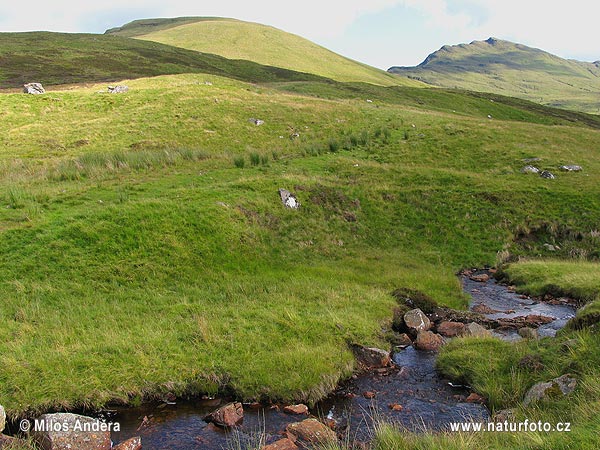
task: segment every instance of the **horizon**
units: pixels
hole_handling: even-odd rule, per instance
[[[344,56],[386,70],[393,66],[416,66],[425,60],[428,55],[447,45],[456,45],[485,40],[492,37],[540,49],[563,58],[589,62],[600,61],[600,52],[596,45],[595,32],[591,32],[596,13],[600,13],[600,5],[587,6],[583,0],[574,0],[568,5],[553,5],[546,7],[541,18],[537,7],[528,2],[485,0],[377,0],[366,4],[353,0],[346,2],[333,1],[323,5],[312,0],[305,2],[304,7],[290,15],[288,7],[268,0],[257,0],[250,5],[234,0],[224,0],[218,5],[192,3],[186,0],[175,0],[164,6],[155,0],[131,0],[125,8],[115,0],[108,0],[101,5],[81,4],[72,0],[57,0],[54,4],[54,12],[42,17],[33,17],[14,3],[0,3],[0,31],[5,32],[43,31],[75,33],[103,33],[108,29],[122,26],[134,20],[157,18],[196,17],[222,17],[268,25],[303,37]],[[579,11],[586,11],[590,12],[582,15]]]

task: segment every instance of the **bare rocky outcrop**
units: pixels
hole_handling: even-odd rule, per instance
[[[44,94],[45,90],[41,83],[33,82],[35,83],[28,83],[23,85],[23,92],[27,94],[35,95]]]
[[[41,431],[35,430],[31,432],[34,441],[44,450],[110,450],[111,446],[111,440],[110,431],[102,427],[103,424],[97,419],[70,413],[58,413],[54,414],[46,414],[37,419],[38,425],[42,423]]]

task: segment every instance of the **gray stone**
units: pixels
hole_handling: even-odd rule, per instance
[[[429,330],[431,327],[431,322],[427,316],[423,313],[421,309],[417,308],[406,312],[403,319],[405,323],[408,328],[417,332],[424,330]]]
[[[572,172],[579,172],[583,170],[581,166],[577,165],[562,165],[564,166],[560,166],[559,168],[561,171]]]
[[[554,379],[548,382],[540,382],[531,387],[524,397],[523,405],[526,406],[533,402],[536,402],[540,400],[546,400],[552,398],[559,398],[568,395],[573,392],[577,384],[577,380],[569,375],[562,375],[562,376]]]
[[[98,420],[89,417],[68,413],[58,413],[54,414],[46,414],[37,419],[38,424],[44,423],[42,432],[35,430],[31,432],[31,436],[40,447],[45,450],[109,450],[111,447],[111,434],[109,429],[102,428],[108,426]]]
[[[390,352],[381,349],[361,346],[362,345],[352,345],[352,349],[355,357],[360,366],[367,368],[380,368],[387,367],[390,363],[391,359]]]
[[[287,436],[293,441],[299,441],[303,444],[322,444],[333,443],[337,441],[337,437],[336,433],[318,420],[313,418],[309,418],[299,422],[289,424],[286,428]]]
[[[550,172],[546,170],[543,171],[539,173],[542,178],[549,179],[554,179],[556,178],[555,175]]]
[[[5,427],[6,418],[6,414],[3,406],[1,404],[0,406],[0,432],[1,434]]]
[[[478,337],[490,337],[492,336],[491,332],[482,326],[474,322],[472,322],[467,325],[465,329],[465,333],[463,333],[467,336]]]
[[[538,337],[538,333],[536,329],[528,327],[523,327],[518,330],[518,333],[522,338],[527,339],[537,339]]]
[[[45,89],[43,87],[41,83],[28,83],[23,85],[23,92],[27,94],[37,95],[39,94],[43,94],[45,93]]]
[[[300,203],[294,195],[287,190],[280,187],[279,192],[281,199],[282,202],[285,207],[293,209],[298,209],[300,205]]]
[[[263,125],[265,123],[264,120],[252,118],[250,118],[249,121],[255,125],[258,126]]]
[[[532,173],[537,174],[541,171],[539,169],[534,166],[530,165],[526,165],[521,171],[523,173]]]
[[[108,86],[108,93],[115,94],[128,92],[129,89],[128,86],[124,85],[118,85],[114,86]]]

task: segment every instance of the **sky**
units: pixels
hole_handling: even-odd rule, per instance
[[[411,66],[422,62],[428,54],[447,44],[451,45],[494,37],[520,43],[545,50],[562,57],[588,61],[600,61],[600,3],[596,0],[544,1],[530,0],[302,0],[291,2],[283,0],[118,0],[87,1],[83,0],[29,0],[24,6],[13,0],[0,0],[0,31],[49,31],[101,33],[109,28],[116,27],[135,19],[160,17],[203,16],[229,17],[266,24],[297,34],[350,58],[384,69],[394,66]]]

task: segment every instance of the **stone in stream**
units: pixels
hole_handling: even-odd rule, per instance
[[[540,382],[531,387],[524,397],[523,405],[526,406],[533,402],[536,402],[540,400],[547,400],[553,398],[561,398],[573,392],[577,384],[577,380],[570,375],[566,374],[547,382]]]
[[[534,340],[538,338],[538,333],[536,329],[528,327],[523,327],[518,330],[518,334],[523,338],[526,339],[530,339]]]
[[[271,444],[261,447],[261,450],[295,450],[299,447],[295,445],[293,441],[287,438],[283,438]]]
[[[293,405],[285,406],[283,412],[284,410],[284,413],[296,415],[301,415],[308,414],[308,408],[306,405],[302,404],[296,404],[298,405]]]
[[[417,333],[423,330],[428,330],[432,327],[431,322],[428,317],[424,314],[422,310],[418,308],[405,312],[404,318],[404,322],[406,326],[410,330]]]
[[[141,437],[134,437],[115,446],[112,450],[141,450],[142,448]]]
[[[452,337],[461,336],[465,331],[465,325],[460,322],[444,321],[439,324],[437,328],[437,332],[441,335],[445,337]]]
[[[212,423],[220,427],[227,428],[234,427],[242,422],[243,420],[244,413],[242,404],[238,402],[234,402],[223,406],[209,414],[203,419],[207,422]]]
[[[286,432],[289,439],[295,442],[299,441],[303,444],[322,444],[333,443],[337,441],[337,434],[317,419],[311,418],[300,422],[289,424],[286,428]]]
[[[491,332],[482,326],[474,322],[467,324],[465,331],[465,336],[480,337],[491,337]]]
[[[1,404],[0,406],[0,432],[1,434],[5,427],[6,418],[6,414],[3,406]]]
[[[111,450],[111,442],[110,429],[107,429],[108,425],[101,422],[97,419],[70,413],[57,413],[55,414],[46,414],[35,420],[38,424],[42,424],[41,431],[33,430],[31,435],[36,443],[44,450]]]
[[[360,366],[366,369],[379,368],[387,367],[390,364],[391,360],[390,352],[380,349],[361,346],[362,345],[352,345],[352,350],[357,361]]]
[[[27,94],[37,95],[45,93],[45,89],[43,87],[41,83],[28,83],[23,85],[23,92]]]
[[[473,281],[483,283],[489,281],[490,277],[488,274],[481,274],[477,275],[473,275],[468,278]]]
[[[420,330],[414,343],[415,348],[419,350],[428,351],[437,351],[444,343],[443,337],[438,334],[432,332],[427,330]]]

